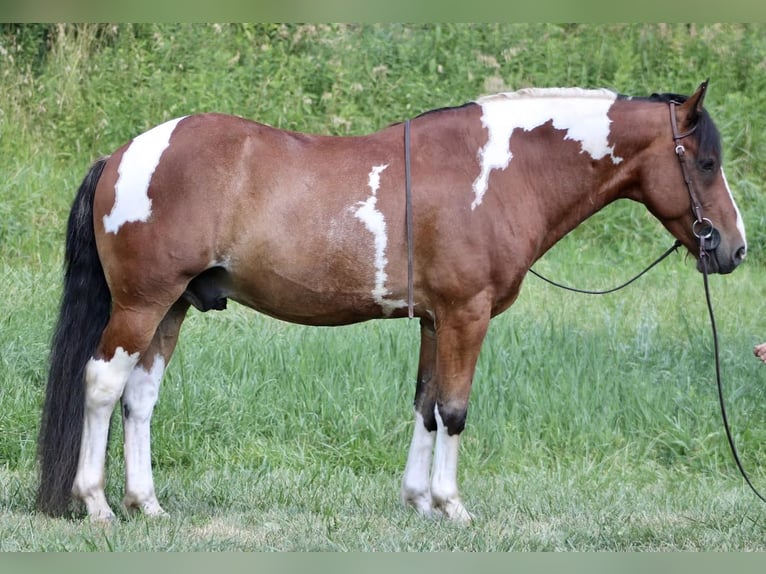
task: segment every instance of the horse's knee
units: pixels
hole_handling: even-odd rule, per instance
[[[106,407],[112,407],[120,397],[130,374],[138,361],[139,353],[129,354],[119,346],[110,360],[92,358],[87,364],[85,373],[86,387],[86,405],[91,408]]]

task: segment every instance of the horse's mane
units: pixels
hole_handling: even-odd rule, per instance
[[[508,99],[535,98],[598,97],[607,97],[613,99],[617,95],[613,91],[605,89],[590,90],[581,88],[525,88],[510,92],[501,92],[494,94],[482,96],[476,99],[457,106],[447,106],[425,111],[417,116],[416,118],[438,113],[457,110],[489,101],[493,100]],[[397,122],[390,125],[397,125],[403,122]]]
[[[548,98],[602,98],[615,99],[617,94],[613,91],[608,89],[588,89],[574,87],[570,88],[525,88],[511,92],[502,92],[477,98],[476,102],[480,104],[489,101],[504,99]]]
[[[587,89],[575,87],[568,88],[525,88],[510,92],[501,92],[494,94],[482,96],[473,101],[467,102],[461,105],[442,107],[426,111],[416,116],[417,118],[433,114],[457,110],[477,104],[504,99],[542,98],[605,98],[638,101],[647,101],[659,103],[668,103],[672,101],[681,104],[687,100],[688,96],[672,93],[654,93],[647,97],[637,97],[621,95],[610,89]],[[721,159],[721,145],[719,132],[706,110],[703,110],[699,118],[697,126],[693,135],[697,139],[701,155],[713,155]],[[397,125],[403,122],[396,122],[390,125]]]

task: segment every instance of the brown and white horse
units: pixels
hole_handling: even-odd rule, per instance
[[[401,487],[402,500],[426,515],[439,514],[461,522],[472,518],[459,499],[456,477],[459,439],[464,427],[475,366],[490,319],[514,303],[529,267],[572,228],[620,197],[642,202],[696,258],[703,252],[710,272],[729,273],[746,257],[744,226],[722,171],[720,136],[702,105],[707,82],[688,98],[670,94],[631,99],[606,90],[530,89],[484,97],[459,107],[432,110],[410,121],[411,245],[407,240],[405,188],[405,124],[395,124],[373,134],[355,137],[331,137],[289,132],[228,115],[202,114],[171,120],[150,130],[94,164],[78,191],[68,222],[65,277],[60,316],[53,339],[50,370],[39,441],[41,469],[38,508],[52,515],[66,513],[72,496],[83,501],[92,520],[108,520],[114,517],[105,495],[105,455],[110,417],[118,400],[122,402],[126,480],[124,504],[150,515],[164,514],[154,491],[150,454],[150,417],[189,305],[204,310],[224,308],[228,298],[282,320],[308,325],[343,325],[366,320],[407,316],[409,297],[408,248],[413,250],[412,301],[422,332],[414,405],[414,431]],[[679,146],[684,153],[689,190],[678,160]]]

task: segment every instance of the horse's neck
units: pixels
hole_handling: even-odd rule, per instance
[[[492,218],[503,217],[507,228],[516,232],[523,231],[530,237],[539,236],[539,256],[581,223],[611,203],[620,198],[627,172],[618,164],[614,164],[610,158],[604,159],[594,165],[580,153],[575,152],[570,144],[564,153],[539,149],[522,159],[526,162],[523,169],[507,170],[496,172],[485,196],[487,205],[478,207],[477,212],[483,207],[490,213]]]
[[[619,189],[610,188],[603,180],[590,185],[577,180],[576,176],[570,180],[555,187],[539,190],[545,197],[541,201],[545,203],[546,207],[540,215],[544,223],[543,228],[547,229],[542,242],[540,256],[558,241],[586,220],[614,201],[619,198]]]
[[[594,116],[594,126],[578,124],[573,134],[563,135],[562,128],[545,132],[547,122],[521,129],[491,132],[482,116],[486,112],[478,105],[448,111],[456,121],[444,122],[442,113],[420,118],[421,128],[430,134],[425,144],[432,147],[428,156],[439,165],[432,165],[436,173],[455,175],[454,163],[468,150],[477,150],[465,158],[471,165],[479,157],[479,173],[467,168],[462,171],[460,187],[473,189],[471,211],[478,217],[489,217],[488,226],[501,225],[517,234],[523,230],[528,237],[540,237],[538,257],[581,223],[617,199],[628,196],[625,192],[635,180],[633,155],[639,155],[650,142],[656,126],[643,125],[647,118],[646,110],[622,101],[616,101],[609,112],[616,111],[615,119],[605,125],[602,117]],[[608,130],[619,130],[619,150],[613,148],[614,134]],[[512,157],[503,165],[504,155],[513,151]]]
[[[545,142],[531,144],[538,146],[535,153],[527,155],[529,173],[541,174],[540,183],[532,182],[530,186],[538,199],[532,210],[538,209],[537,222],[546,231],[539,256],[576,227],[608,205],[621,198],[643,201],[638,183],[641,179],[638,170],[641,163],[639,159],[653,142],[662,126],[662,119],[655,114],[648,114],[646,108],[634,102],[619,101],[614,104],[609,142],[620,142],[609,149],[610,153],[594,161],[584,150],[575,148],[570,141],[553,138],[549,139],[551,147],[547,150]],[[506,181],[509,186],[515,185],[513,181]]]

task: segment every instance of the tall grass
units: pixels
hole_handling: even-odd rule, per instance
[[[626,94],[645,95],[657,91],[692,92],[705,77],[712,80],[706,104],[723,133],[727,173],[745,213],[754,245],[761,243],[763,202],[759,187],[765,175],[762,95],[766,89],[764,33],[761,25],[450,25],[286,25],[264,24],[212,25],[80,25],[4,26],[0,35],[0,73],[5,87],[0,96],[0,150],[8,163],[22,151],[56,160],[63,173],[80,176],[94,158],[111,151],[132,136],[170,117],[201,111],[219,111],[242,115],[284,128],[323,133],[354,134],[369,132],[435,107],[460,104],[488,92],[532,86],[577,85],[587,87],[609,87]],[[600,238],[604,228],[619,241],[636,237],[631,225],[638,211],[619,205],[597,230],[587,225],[583,234],[587,239]],[[68,187],[53,194],[69,199]],[[762,261],[760,252],[753,249],[752,258]]]
[[[765,515],[735,473],[721,427],[713,377],[710,334],[700,277],[687,257],[674,255],[626,291],[598,298],[563,293],[529,276],[518,302],[492,324],[479,361],[461,454],[460,478],[466,503],[479,519],[471,530],[421,520],[398,506],[398,484],[410,437],[418,336],[414,321],[378,322],[336,329],[290,326],[232,304],[225,313],[190,313],[162,389],[153,427],[153,459],[160,498],[173,517],[159,523],[128,517],[109,531],[34,515],[35,441],[46,372],[47,349],[59,295],[64,223],[75,189],[90,162],[139,132],[175,115],[212,110],[235,113],[289,129],[336,134],[366,133],[435,107],[460,104],[484,93],[533,85],[607,86],[636,96],[658,91],[691,92],[706,76],[712,79],[706,104],[722,132],[728,177],[745,217],[751,249],[747,264],[731,276],[711,278],[730,416],[744,461],[758,485],[765,484],[766,436],[764,372],[749,350],[766,335],[762,322],[764,141],[763,137],[766,31],[761,25],[44,25],[0,27],[0,323],[0,549],[82,550],[227,549],[535,549],[763,549]],[[640,206],[628,203],[607,208],[565,238],[536,266],[542,272],[577,286],[612,287],[668,247],[672,239]],[[121,445],[112,441],[107,494],[117,504],[123,491]],[[114,419],[112,436],[121,434],[119,418]]]

